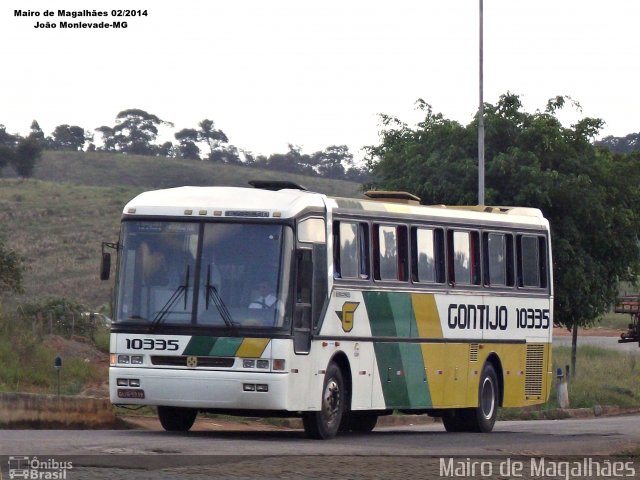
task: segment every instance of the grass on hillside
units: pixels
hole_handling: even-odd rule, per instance
[[[10,297],[4,301],[14,307],[20,303],[37,301],[50,296],[65,297],[84,304],[93,310],[110,302],[112,282],[102,282],[98,279],[101,241],[117,241],[122,208],[131,198],[146,190],[187,185],[225,185],[248,186],[249,179],[286,179],[298,182],[313,190],[332,195],[357,196],[359,185],[352,182],[294,175],[239,166],[157,157],[95,153],[46,151],[36,167],[34,179],[0,178],[0,236],[4,237],[9,248],[15,250],[26,258],[28,269],[24,275],[25,295]]]
[[[289,180],[300,184],[311,190],[329,195],[353,197],[359,194],[360,185],[354,182],[324,178],[317,176],[307,176],[266,169],[253,168],[240,165],[228,165],[209,162],[159,157],[98,152],[79,152],[45,151],[36,166],[34,178],[47,181],[67,183],[90,186],[121,186],[140,187],[138,191],[188,185],[197,186],[215,186],[219,185],[247,187],[250,180]],[[5,175],[10,176],[11,172],[7,170]]]
[[[54,367],[54,361],[58,353],[52,349],[43,344],[43,338],[33,333],[16,319],[7,317],[0,317],[0,384],[0,392],[21,392],[51,394],[57,393],[58,380],[57,373]],[[86,384],[104,382],[104,372],[100,371],[95,365],[80,358],[65,358],[60,373],[60,393],[64,395],[78,395]]]
[[[0,233],[5,239],[8,248],[15,250],[27,260],[24,275],[25,294],[21,296],[14,295],[5,299],[5,303],[14,306],[19,303],[32,302],[51,296],[65,297],[87,305],[92,309],[109,302],[111,282],[100,282],[99,277],[99,268],[101,241],[117,241],[120,216],[124,204],[139,192],[134,187],[91,187],[76,185],[66,185],[36,180],[15,180],[1,179],[0,184]]]

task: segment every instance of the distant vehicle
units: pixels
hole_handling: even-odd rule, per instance
[[[257,416],[301,416],[309,437],[327,439],[342,431],[369,432],[380,417],[396,410],[441,416],[447,431],[492,431],[499,406],[514,407],[545,403],[552,383],[551,346],[553,296],[549,223],[537,208],[420,206],[416,196],[400,192],[369,192],[366,199],[331,198],[286,182],[253,182],[255,189],[228,187],[185,187],[142,193],[124,207],[119,243],[103,245],[116,248],[118,256],[110,352],[110,398],[114,404],[157,405],[160,424],[168,431],[189,431],[199,411]],[[103,249],[102,279],[109,278],[110,254]]]
[[[616,313],[622,313],[629,314],[631,318],[631,322],[628,326],[627,332],[621,334],[621,338],[619,339],[619,343],[623,343],[638,342],[640,347],[640,295],[627,295],[619,297],[615,310]]]

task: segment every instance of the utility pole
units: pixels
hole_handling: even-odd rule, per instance
[[[484,172],[485,168],[484,149],[484,117],[483,94],[483,0],[479,0],[479,104],[478,137],[478,205],[484,205],[485,183]]]

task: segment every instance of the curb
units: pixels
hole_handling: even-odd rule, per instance
[[[20,428],[43,429],[76,428],[97,429],[114,428],[118,421],[108,398],[101,398],[70,396],[64,395],[59,396],[23,393],[8,393],[0,392],[0,428]]]
[[[116,415],[108,398],[45,395],[22,393],[0,393],[0,428],[58,429],[63,428],[101,429],[110,428],[130,428],[122,416]],[[596,406],[588,408],[540,410],[536,409],[526,410],[503,410],[503,418],[499,418],[500,421],[522,420],[542,420],[577,419],[640,414],[640,407]],[[383,415],[378,418],[377,427],[409,426],[439,423],[441,419],[423,415],[392,415]],[[298,418],[251,418],[253,422],[294,429],[303,429],[302,420]]]
[[[378,417],[376,427],[407,426],[439,423],[441,419],[428,416],[429,415],[382,415]],[[303,429],[302,419],[298,418],[269,418],[257,420],[270,424],[295,429]]]

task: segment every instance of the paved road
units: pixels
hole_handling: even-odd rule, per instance
[[[389,427],[377,429],[370,435],[347,435],[327,442],[307,440],[301,431],[293,430],[238,432],[225,431],[172,434],[157,431],[125,430],[116,431],[6,430],[0,432],[0,467],[7,478],[7,455],[36,457],[40,460],[73,461],[74,470],[68,472],[66,479],[87,478],[267,478],[384,478],[413,475],[417,469],[438,476],[441,459],[459,456],[474,458],[492,458],[495,462],[518,456],[581,459],[596,455],[610,455],[635,452],[636,467],[640,450],[640,415],[633,416],[549,421],[499,421],[493,434],[446,434],[440,424],[403,427]]]
[[[625,353],[640,355],[640,348],[637,342],[625,343],[618,343],[618,337],[604,336],[580,336],[578,339],[578,346],[585,345],[591,345],[614,350]],[[553,344],[557,346],[571,346],[571,336],[559,336],[557,335],[553,337]]]

